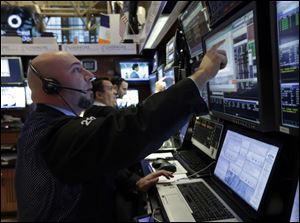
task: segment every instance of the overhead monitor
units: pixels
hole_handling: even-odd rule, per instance
[[[143,61],[126,61],[122,62],[119,62],[119,66],[121,75],[122,78],[128,81],[145,81],[149,80],[149,62]]]
[[[277,82],[279,84],[280,100],[280,131],[288,133],[299,129],[299,1],[276,1],[276,19],[277,47],[277,67],[279,75]]]
[[[191,57],[194,57],[198,55],[203,53],[202,41],[202,37],[209,31],[208,24],[208,20],[207,16],[204,11],[201,1],[193,1],[184,12],[180,18],[184,33]]]
[[[267,185],[270,179],[271,173],[274,167],[279,150],[279,146],[268,143],[259,139],[254,138],[248,135],[239,133],[239,132],[231,130],[227,130],[225,137],[216,165],[214,172],[214,176],[215,176],[224,183],[237,195],[254,209],[257,211],[265,194]]]
[[[272,111],[272,105],[273,101],[272,94],[273,89],[269,89],[268,86],[263,86],[263,83],[272,83],[271,68],[265,66],[263,71],[262,66],[266,65],[261,61],[269,59],[258,54],[263,50],[265,51],[272,50],[266,46],[261,51],[258,46],[258,41],[256,10],[256,4],[252,3],[236,14],[231,18],[204,37],[205,49],[208,50],[214,45],[224,40],[224,43],[218,48],[226,51],[228,61],[226,67],[220,70],[214,78],[209,81],[209,109],[215,116],[220,117],[244,126],[262,131],[269,131],[275,129],[273,113],[266,111]],[[264,40],[261,38],[261,45]]]
[[[25,108],[26,104],[25,88],[21,86],[1,86],[1,109],[18,109]]]
[[[139,97],[138,90],[134,89],[128,89],[126,95],[124,95],[122,99],[118,98],[117,100],[117,104],[119,108],[123,108],[128,107],[132,105],[137,105],[139,102]]]
[[[21,84],[23,83],[24,79],[23,73],[22,62],[20,57],[1,57],[1,85]]]

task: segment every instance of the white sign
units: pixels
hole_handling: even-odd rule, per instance
[[[57,44],[48,44],[50,45],[42,44],[1,44],[1,55],[27,55],[25,56],[32,55],[38,55],[47,52],[55,51],[59,51],[59,48]]]
[[[132,44],[117,44],[119,45],[111,44],[63,44],[62,47],[62,51],[65,51],[70,53],[74,55],[136,55],[137,53],[136,44],[134,43]]]

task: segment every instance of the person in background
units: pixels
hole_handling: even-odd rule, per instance
[[[38,105],[27,119],[19,135],[17,146],[16,177],[16,192],[18,216],[18,221],[114,221],[114,204],[112,196],[114,190],[111,186],[112,175],[116,174],[119,170],[134,164],[159,148],[163,142],[179,130],[190,116],[207,114],[208,110],[204,101],[200,95],[200,91],[205,84],[218,73],[219,69],[226,67],[227,59],[225,51],[217,49],[224,42],[220,42],[207,51],[198,70],[188,78],[184,79],[164,91],[151,96],[137,106],[115,111],[104,117],[79,117],[79,114],[93,104],[92,80],[94,75],[83,68],[79,60],[71,54],[63,51],[43,53],[33,59],[29,64],[27,75],[29,86],[32,92],[32,101]]]
[[[114,87],[117,92],[117,97],[119,98],[123,98],[123,96],[127,93],[128,87],[128,82],[124,79],[120,77],[116,76],[115,76],[110,79],[112,80],[110,80]]]
[[[125,169],[119,170],[115,177],[115,185],[112,184],[112,187],[116,185],[115,196],[116,203],[115,212],[115,216],[117,217],[116,221],[132,221],[134,216],[143,215],[142,211],[140,207],[144,207],[146,205],[146,201],[142,199],[146,196],[142,193],[148,191],[152,187],[158,182],[158,177],[163,176],[167,178],[173,177],[172,173],[164,170],[159,171],[151,173],[144,177],[142,177],[138,174],[139,166],[137,165],[133,165]],[[94,103],[92,107],[86,110],[84,116],[104,117],[115,111],[116,101],[116,96],[117,92],[108,78],[104,77],[95,79],[93,83]]]
[[[140,77],[138,73],[139,69],[139,65],[137,64],[133,64],[132,66],[132,70],[133,70],[130,75],[130,78],[139,78]]]

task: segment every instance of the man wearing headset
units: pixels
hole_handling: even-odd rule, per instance
[[[179,82],[165,91],[155,94],[136,107],[113,112],[104,117],[96,118],[92,116],[82,118],[77,115],[92,104],[93,96],[91,80],[94,75],[83,68],[78,59],[69,53],[63,52],[45,53],[34,58],[28,70],[28,82],[32,92],[32,101],[38,105],[28,118],[24,124],[17,143],[16,188],[19,221],[114,221],[113,202],[111,198],[114,188],[110,187],[112,180],[111,176],[121,169],[131,165],[154,151],[167,139],[177,131],[190,115],[207,113],[206,105],[199,93],[199,89],[210,79],[215,76],[219,69],[225,66],[227,62],[225,51],[218,50],[221,42],[208,51],[204,57],[198,71],[188,78]]]

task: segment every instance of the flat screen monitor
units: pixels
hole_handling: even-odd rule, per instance
[[[156,87],[157,77],[156,73],[152,73],[149,77],[149,82],[151,94],[154,94],[155,92]]]
[[[96,72],[98,69],[97,60],[93,59],[82,59],[81,62],[82,66],[87,70],[91,72]]]
[[[155,72],[157,70],[158,64],[158,52],[156,51],[153,58],[153,67],[152,72]]]
[[[187,44],[189,49],[190,55],[192,57],[196,56],[203,53],[202,41],[202,37],[209,31],[208,24],[208,20],[203,7],[201,1],[193,1],[184,12],[180,18],[184,33]]]
[[[290,219],[290,222],[299,222],[299,179],[298,182],[294,198],[293,203]]]
[[[299,129],[299,1],[277,1],[276,6],[277,40],[277,61],[279,73],[280,103],[280,124],[284,127],[290,129]]]
[[[262,199],[266,191],[266,187],[271,175],[272,170],[274,166],[279,149],[277,145],[270,144],[252,137],[240,133],[236,131],[227,130],[223,144],[216,165],[214,172],[214,175],[232,190],[237,195],[248,204],[256,211],[259,209]]]
[[[161,65],[157,68],[158,78],[159,81],[162,77],[163,79],[164,73],[164,64]]]
[[[20,57],[1,57],[1,84],[3,85],[8,84],[22,84],[24,80],[22,64],[21,59]]]
[[[122,99],[118,98],[117,101],[117,105],[119,108],[123,108],[128,107],[132,105],[137,105],[139,102],[139,97],[138,90],[134,89],[128,89],[126,95],[124,95]]]
[[[175,67],[171,68],[167,70],[165,70],[164,75],[164,80],[163,80],[166,84],[166,89],[175,84],[175,68],[173,68]]]
[[[209,116],[199,116],[201,117],[196,117],[196,120],[194,126],[193,133],[191,141],[193,145],[194,145],[201,151],[211,158],[216,160],[216,156],[218,151],[223,129],[223,125],[222,124],[215,121],[212,121]]]
[[[172,37],[166,45],[166,66],[167,66],[174,63],[175,57],[175,49],[176,45],[175,47],[175,37]]]
[[[21,86],[1,86],[1,109],[18,109],[25,108],[26,104],[26,101],[25,88]]]
[[[120,69],[121,75],[122,78],[128,81],[145,81],[149,80],[149,62],[133,61],[128,61],[124,62],[119,62]]]
[[[262,24],[258,27],[257,18],[257,10],[255,2],[254,2],[241,10],[228,20],[220,25],[206,36],[204,37],[205,49],[208,50],[214,45],[224,40],[224,43],[218,48],[226,51],[228,62],[225,68],[220,70],[214,78],[209,81],[209,89],[208,93],[209,99],[209,108],[212,114],[244,126],[262,131],[273,131],[275,128],[273,109],[274,109],[271,85],[273,78],[270,66],[266,66],[267,62],[271,63],[271,59],[261,55],[272,50],[269,45],[262,45],[267,38],[260,38],[260,45],[258,45],[258,37],[264,34],[256,32],[266,25]],[[266,48],[260,50],[259,46]],[[270,84],[267,86],[264,84]]]

